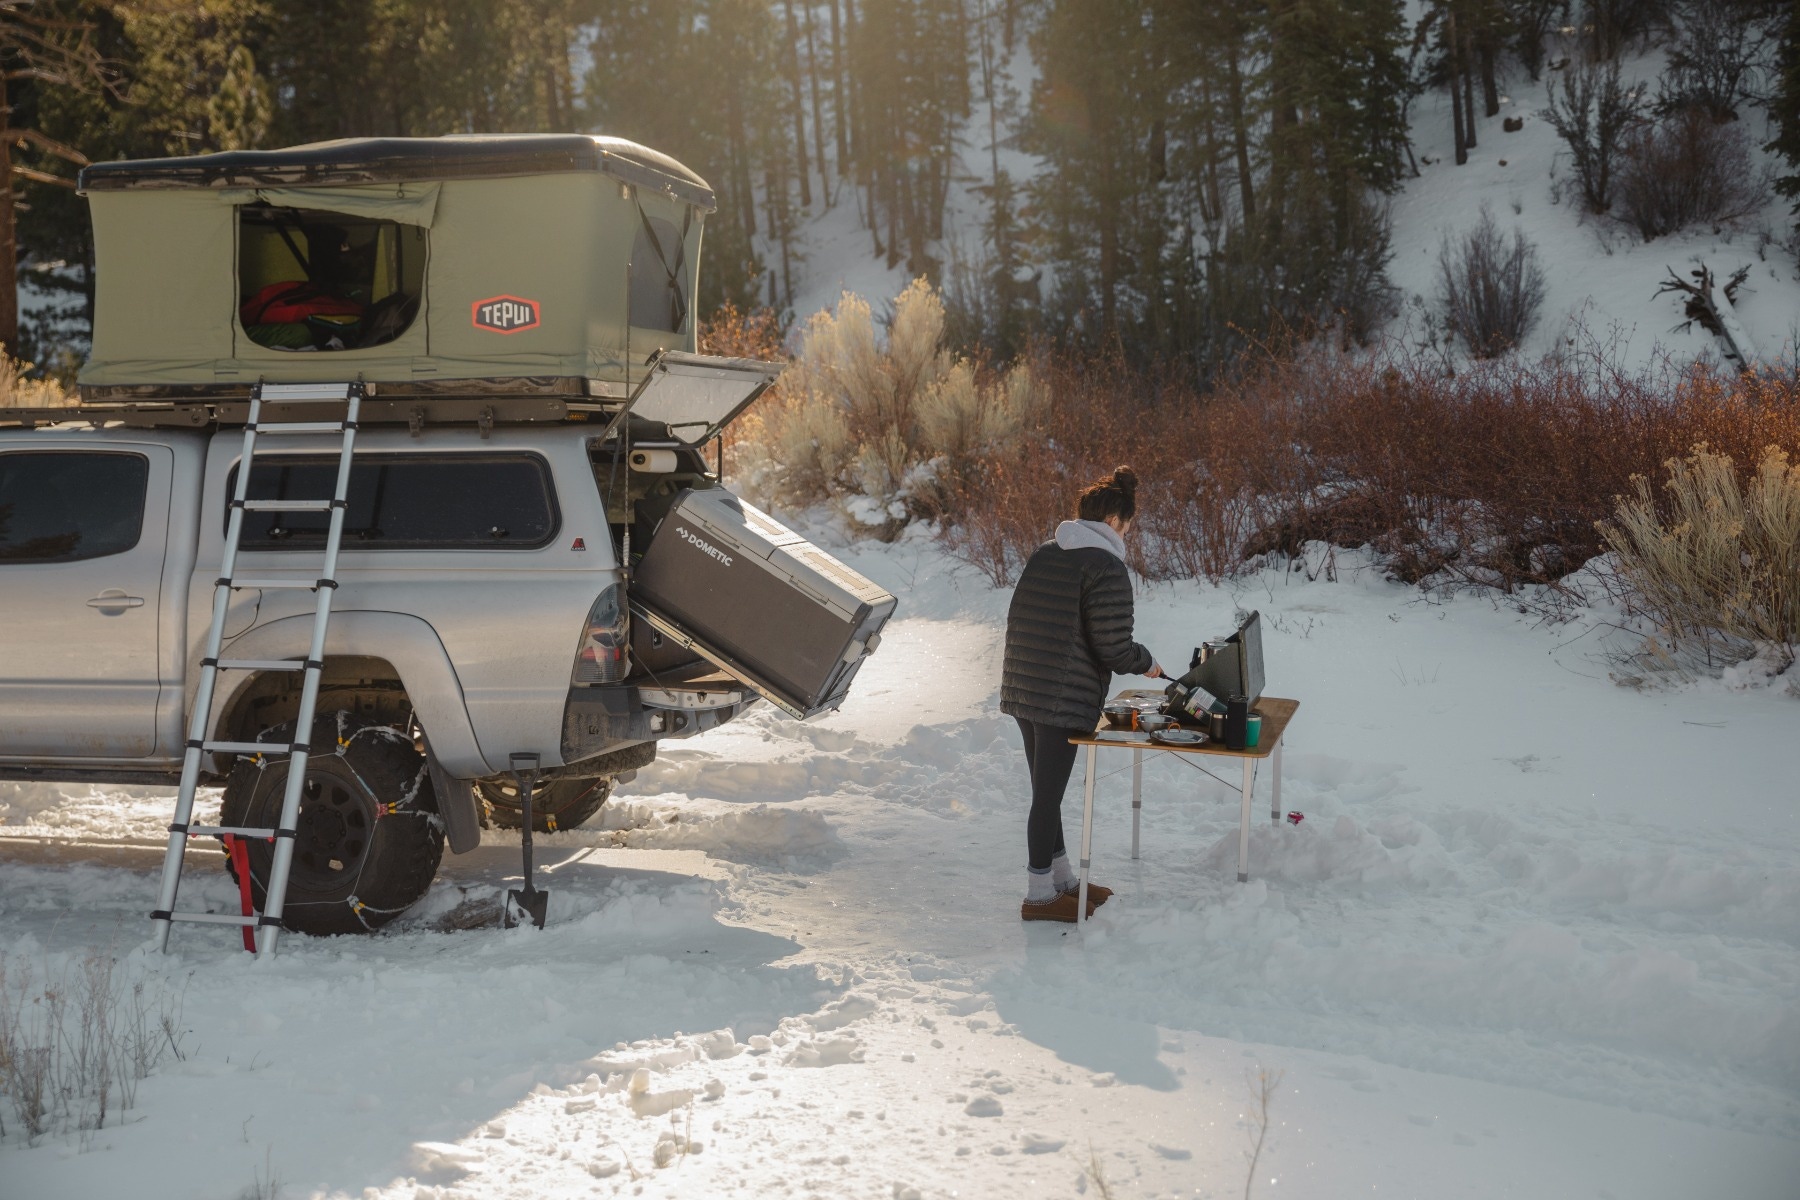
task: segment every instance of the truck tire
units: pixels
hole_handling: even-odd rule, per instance
[[[443,854],[444,834],[424,758],[401,730],[364,721],[344,711],[319,715],[313,726],[283,919],[286,929],[317,935],[369,932],[386,924],[427,892]],[[220,823],[227,826],[277,827],[289,772],[287,756],[238,757],[226,783]],[[250,841],[248,847],[253,897],[259,910],[264,906],[274,847],[267,841]],[[288,722],[263,732],[256,741],[291,743],[295,724]],[[227,855],[227,870],[237,877]]]
[[[576,828],[594,816],[609,799],[613,778],[563,778],[540,782],[533,789],[533,831],[540,833],[551,833]],[[496,828],[517,829],[521,826],[522,809],[516,784],[509,778],[478,780],[476,785],[485,823]]]

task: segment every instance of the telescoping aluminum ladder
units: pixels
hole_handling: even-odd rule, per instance
[[[252,392],[224,542],[222,560],[188,733],[174,820],[170,826],[157,909],[151,915],[160,949],[166,952],[173,921],[240,926],[259,957],[273,953],[281,925],[310,746],[306,743],[313,725],[336,577],[363,385],[359,383],[259,384]],[[196,835],[226,838],[272,840],[273,856],[262,912],[245,915],[176,910],[175,906],[188,840]],[[289,764],[279,823],[273,828],[192,825],[191,816],[205,754],[289,755]],[[293,744],[207,740],[219,672],[224,670],[301,671],[304,675]],[[231,592],[242,589],[302,589],[316,592],[316,608],[310,643],[305,661],[220,659]],[[329,522],[321,568],[313,579],[249,579],[235,576],[245,511],[329,512]],[[247,497],[258,443],[261,437],[322,433],[342,435],[335,486],[330,499],[276,500]],[[265,404],[342,406],[342,420],[264,422],[261,415]],[[248,858],[240,853],[235,857],[245,895],[249,895]]]

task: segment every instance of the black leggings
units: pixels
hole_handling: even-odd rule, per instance
[[[1059,729],[1015,717],[1021,730],[1032,787],[1032,803],[1027,823],[1028,861],[1032,870],[1049,870],[1054,857],[1065,852],[1061,805],[1079,748],[1068,741],[1071,736],[1085,736],[1090,730]]]

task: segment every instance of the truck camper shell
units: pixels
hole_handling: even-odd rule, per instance
[[[541,134],[349,139],[275,150],[93,164],[83,169],[79,184],[90,203],[96,238],[96,313],[91,356],[77,378],[83,403],[243,398],[253,384],[362,380],[373,398],[536,398],[513,419],[558,419],[572,400],[615,410],[637,387],[657,353],[695,351],[695,293],[703,218],[715,205],[706,181],[670,157],[623,140],[585,135]]]

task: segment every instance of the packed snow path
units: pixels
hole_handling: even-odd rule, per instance
[[[14,1129],[0,1146],[0,1196],[236,1199],[274,1171],[283,1197],[808,1196],[1099,1196],[1241,1195],[1259,1121],[1251,1087],[1260,1068],[1279,1073],[1253,1195],[1793,1198],[1800,1168],[1800,828],[1794,748],[1800,700],[1782,686],[1699,685],[1646,695],[1613,685],[1587,624],[1550,628],[1484,598],[1434,604],[1365,570],[1330,582],[1274,572],[1230,587],[1152,587],[1140,596],[1140,635],[1168,662],[1231,625],[1236,606],[1264,611],[1271,692],[1304,700],[1288,743],[1283,803],[1304,821],[1254,829],[1250,885],[1235,884],[1236,796],[1165,760],[1146,766],[1143,862],[1129,862],[1128,773],[1102,782],[1095,876],[1120,891],[1086,933],[1018,922],[1025,798],[1017,731],[994,707],[1005,596],[921,543],[840,551],[903,598],[903,612],[842,713],[802,726],[766,711],[668,751],[586,829],[548,839],[550,929],[495,929],[496,901],[517,872],[516,837],[449,859],[428,901],[380,937],[285,941],[279,959],[256,964],[225,933],[179,929],[171,958],[132,953],[124,969],[183,994],[184,1053],[143,1083],[124,1124],[27,1147]],[[168,805],[166,793],[0,784],[0,948],[12,964],[140,944]],[[188,886],[223,908],[235,893],[199,859]],[[1078,780],[1064,815],[1078,829]]]

